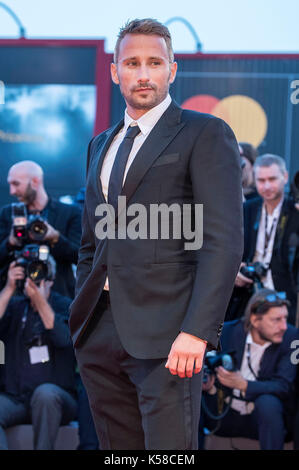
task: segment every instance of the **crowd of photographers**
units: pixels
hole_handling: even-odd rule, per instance
[[[268,154],[257,156],[256,150],[248,144],[239,143],[243,172],[244,220],[244,255],[227,311],[221,338],[222,353],[207,353],[204,369],[202,411],[199,432],[199,447],[204,448],[205,435],[212,434],[228,437],[243,437],[259,440],[260,448],[266,450],[282,450],[286,441],[294,441],[294,449],[299,449],[298,376],[298,358],[299,334],[298,327],[299,307],[297,303],[299,288],[299,171],[292,182],[290,194],[285,191],[288,178],[284,160],[279,156]]]
[[[290,194],[285,192],[288,176],[283,158],[270,154],[258,156],[256,149],[247,143],[239,143],[243,176],[244,214],[244,256],[227,311],[221,339],[222,352],[207,353],[203,374],[203,394],[201,420],[199,430],[199,448],[204,448],[207,433],[233,437],[248,437],[259,440],[262,449],[282,449],[286,439],[294,440],[294,448],[299,449],[299,424],[296,347],[299,343],[297,294],[299,290],[299,171],[293,180]],[[99,449],[85,390],[78,374],[68,327],[68,310],[74,295],[74,275],[81,235],[81,211],[84,200],[84,187],[72,204],[65,204],[50,197],[45,190],[42,167],[31,161],[23,161],[11,167],[7,179],[11,195],[19,201],[3,207],[0,213],[0,339],[5,345],[5,364],[0,366],[0,449],[8,449],[5,429],[17,424],[33,423],[34,449],[53,449],[60,425],[76,420],[79,424],[80,449]]]

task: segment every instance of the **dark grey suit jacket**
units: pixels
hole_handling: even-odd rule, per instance
[[[96,206],[105,202],[101,187],[100,174],[104,157],[114,137],[123,125],[123,120],[114,127],[94,138],[89,145],[87,163],[86,197],[83,218],[83,231],[77,273],[76,296],[71,306],[70,327],[75,347],[82,347],[91,317],[99,313],[96,307],[108,273],[112,313],[123,345],[129,354],[137,358],[160,358],[167,357],[172,343],[181,330],[209,341],[209,347],[217,347],[225,313],[243,253],[243,225],[240,156],[234,134],[224,121],[212,116],[182,109],[172,102],[155,126],[137,154],[128,172],[122,193],[127,199],[127,206],[138,202],[148,208],[150,204],[203,204],[203,247],[198,250],[188,251],[184,249],[185,239],[143,239],[99,240],[95,235],[95,226],[99,219],[95,214]]]

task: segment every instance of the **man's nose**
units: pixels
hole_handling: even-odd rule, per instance
[[[16,194],[16,190],[15,189],[11,184],[10,187],[10,195],[13,196]]]
[[[148,82],[150,78],[150,74],[148,66],[145,64],[142,65],[141,64],[138,70],[138,76],[137,78],[139,83]]]

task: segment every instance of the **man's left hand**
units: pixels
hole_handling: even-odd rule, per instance
[[[46,221],[45,223],[47,227],[47,231],[44,238],[45,241],[49,241],[51,243],[57,243],[58,240],[60,235],[59,231],[58,231]]]
[[[187,333],[181,332],[172,345],[165,368],[168,368],[172,375],[177,375],[182,378],[188,377],[192,377],[192,375],[200,372],[202,368],[207,342],[197,337]]]

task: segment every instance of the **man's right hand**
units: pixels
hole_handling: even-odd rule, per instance
[[[16,265],[16,261],[13,261],[9,266],[7,277],[6,287],[13,292],[15,291],[16,287],[16,281],[19,280],[24,279],[25,275],[23,267],[19,266]]]
[[[235,286],[240,287],[248,287],[248,285],[253,284],[253,283],[252,279],[248,278],[242,274],[241,274],[240,270],[239,271],[235,280]],[[243,262],[242,262],[240,266],[240,269],[244,266],[247,264]]]

